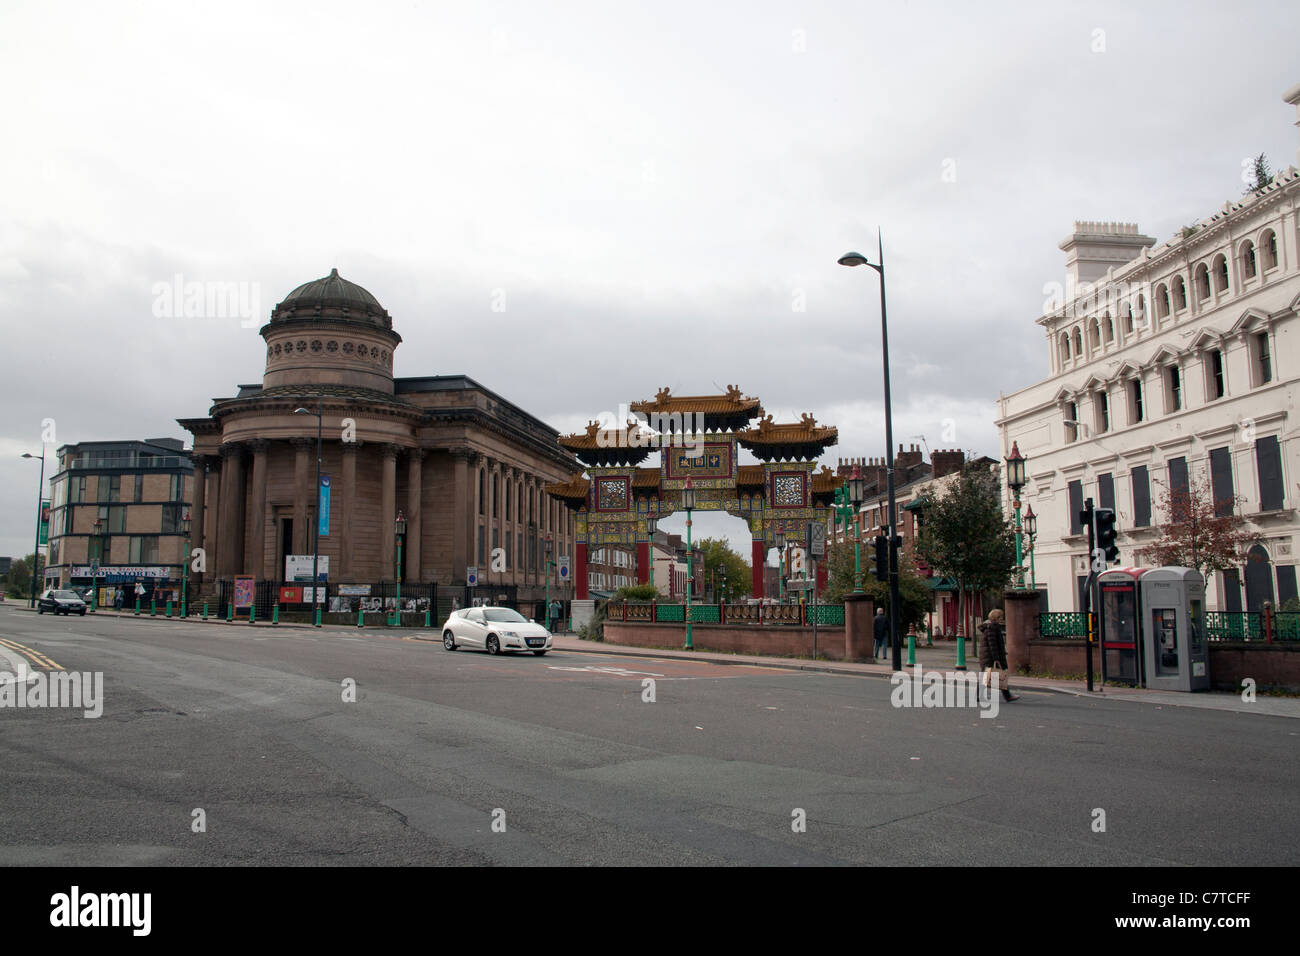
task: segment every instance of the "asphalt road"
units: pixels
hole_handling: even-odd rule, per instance
[[[0,865],[496,864],[1063,865],[1294,865],[1299,862],[1300,720],[1029,692],[988,720],[970,709],[895,708],[888,679],[556,651],[545,657],[493,657],[417,639],[414,632],[282,629],[141,619],[43,617],[0,606],[0,669],[19,655],[36,673],[103,671],[103,716],[88,720],[79,709],[0,709]],[[655,680],[655,702],[643,702],[643,679]],[[355,701],[344,700],[347,680],[355,681]]]

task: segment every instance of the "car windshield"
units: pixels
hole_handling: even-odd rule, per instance
[[[488,621],[503,623],[526,623],[526,619],[516,612],[510,609],[502,608],[493,608],[484,610],[484,615]]]
[[[61,599],[70,599],[79,600],[80,596],[78,593],[67,590],[58,590],[53,592],[53,597]]]

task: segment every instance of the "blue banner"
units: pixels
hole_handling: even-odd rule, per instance
[[[319,496],[319,511],[320,517],[319,536],[329,536],[330,485],[330,476],[321,474]]]

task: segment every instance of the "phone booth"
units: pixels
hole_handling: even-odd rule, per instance
[[[1100,601],[1098,610],[1102,681],[1112,680],[1141,686],[1143,682],[1143,661],[1141,651],[1140,581],[1150,570],[1141,568],[1123,568],[1103,572],[1098,578]]]
[[[1153,689],[1184,691],[1209,689],[1208,644],[1204,629],[1204,580],[1199,572],[1187,568],[1163,567],[1147,571],[1140,579],[1140,604],[1145,642],[1143,658],[1146,678],[1145,685]]]

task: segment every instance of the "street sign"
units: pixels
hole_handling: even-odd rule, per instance
[[[557,566],[558,568],[558,577],[560,581],[568,581],[570,578],[569,556],[561,556],[558,560]]]
[[[807,590],[813,588],[813,580],[805,578],[793,579],[787,582],[787,588],[791,590]]]
[[[478,585],[478,575],[476,566],[469,566],[467,569],[466,578],[467,586],[474,587]]]
[[[815,557],[820,558],[825,556],[826,550],[826,537],[827,529],[825,524],[813,522],[809,526],[809,537],[811,554]]]

